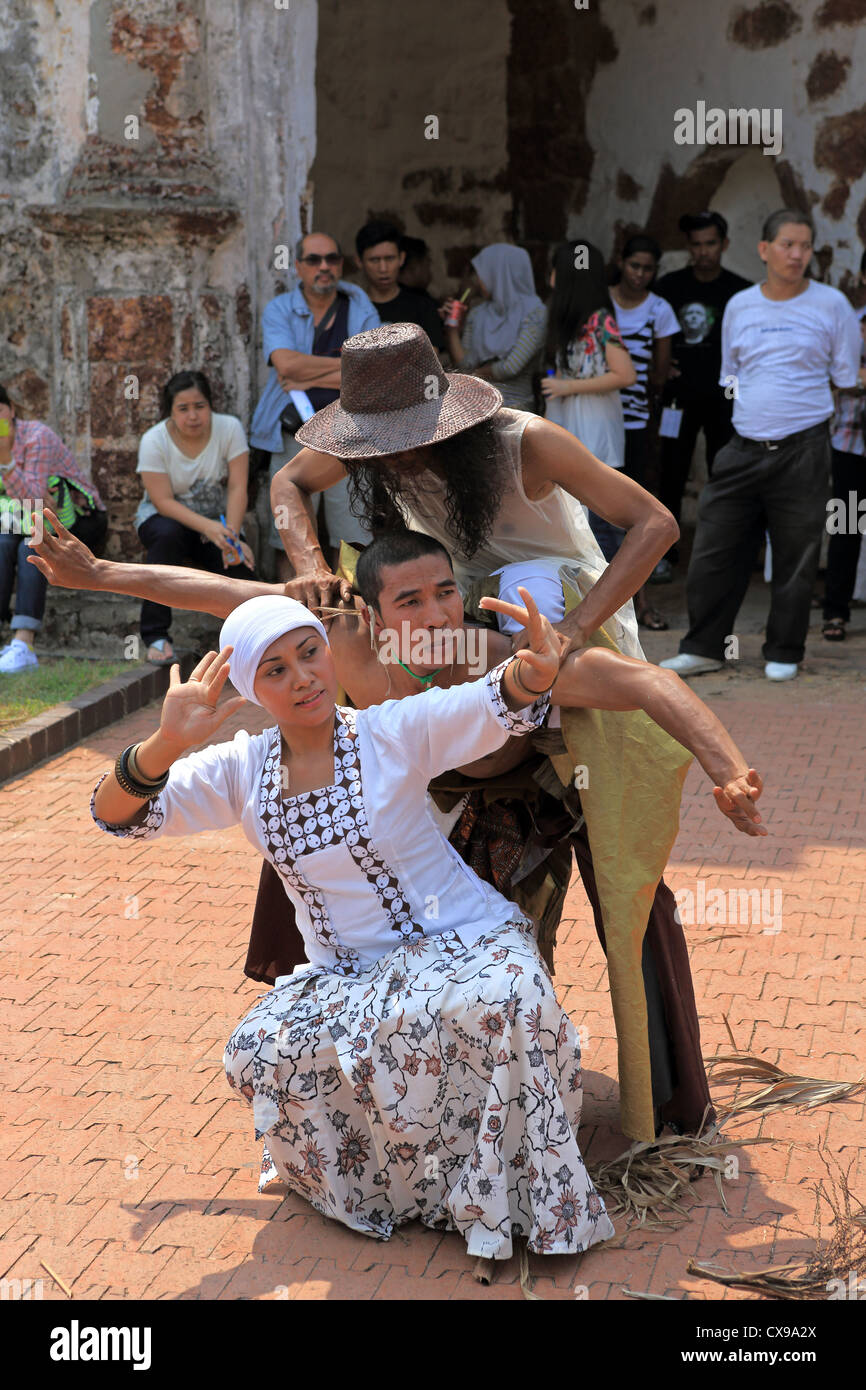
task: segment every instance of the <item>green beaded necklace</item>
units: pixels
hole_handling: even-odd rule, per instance
[[[445,667],[439,668],[426,676],[422,676],[412,672],[410,668],[397,659],[397,664],[413,678],[421,684],[429,687],[435,677],[443,671]]]

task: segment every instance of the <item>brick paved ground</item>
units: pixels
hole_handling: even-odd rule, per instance
[[[4,787],[1,796],[5,869],[0,998],[6,1055],[0,1099],[0,1278],[45,1279],[45,1298],[66,1297],[40,1264],[47,1263],[78,1298],[521,1299],[517,1259],[502,1267],[490,1289],[474,1282],[461,1239],[412,1225],[378,1245],[323,1219],[292,1194],[256,1194],[258,1155],[246,1107],[230,1093],[220,1065],[224,1041],[261,989],[241,974],[259,864],[238,831],[126,848],[94,830],[86,809],[91,787],[116,750],[155,727],[153,706]],[[717,813],[701,773],[691,770],[669,879],[673,887],[782,889],[782,929],[765,934],[763,922],[693,926],[689,933],[706,1056],[730,1050],[723,1014],[740,1048],[809,1075],[852,1080],[864,1069],[863,951],[866,814],[862,768],[864,735],[861,645],[818,649],[797,682],[779,689],[762,680],[755,637],[745,633],[743,666],[698,686],[766,777],[767,840],[739,837]],[[772,1138],[773,1143],[740,1151],[738,1179],[726,1183],[729,1213],[722,1211],[710,1179],[695,1184],[692,1217],[677,1230],[660,1233],[620,1227],[614,1244],[574,1259],[530,1257],[539,1296],[570,1300],[582,1284],[592,1299],[624,1298],[623,1288],[682,1298],[745,1297],[685,1273],[689,1257],[739,1270],[779,1262],[816,1232],[816,1198],[808,1185],[823,1174],[819,1143],[851,1168],[851,1182],[862,1198],[866,1185],[863,1100],[773,1116],[740,1131]],[[625,1147],[617,1126],[614,1046],[604,964],[577,880],[563,928],[557,980],[561,1001],[589,1032],[582,1146],[591,1164]],[[647,642],[655,660],[676,648],[667,633]]]

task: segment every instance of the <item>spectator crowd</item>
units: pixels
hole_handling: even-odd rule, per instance
[[[718,668],[764,543],[772,586],[764,652],[768,679],[791,679],[802,662],[825,529],[830,531],[823,602],[823,637],[836,643],[845,640],[860,559],[860,507],[866,513],[866,346],[866,307],[855,310],[842,293],[810,277],[814,231],[809,215],[784,208],[766,220],[758,247],[767,278],[755,286],[724,266],[728,225],[717,211],[689,214],[679,220],[690,262],[658,279],[661,248],[649,234],[630,235],[609,267],[600,249],[579,237],[554,248],[542,299],[526,249],[501,242],[472,255],[457,296],[431,295],[432,260],[427,245],[383,219],[366,222],[354,240],[359,284],[344,277],[345,256],[335,237],[315,231],[302,237],[295,248],[296,285],[267,304],[261,321],[267,378],[247,432],[238,417],[214,412],[210,382],[200,370],[184,367],[164,383],[159,420],[140,439],[138,463],[143,495],[134,522],[149,564],[180,565],[252,579],[259,567],[285,581],[294,570],[272,519],[255,555],[245,525],[250,497],[250,454],[270,481],[302,450],[297,431],[340,395],[345,340],[383,324],[417,324],[446,368],[493,384],[506,408],[543,415],[578,439],[590,454],[655,494],[678,522],[701,434],[708,478],[700,493],[697,524],[687,577],[688,631],[668,665],[685,677]],[[33,645],[45,610],[46,579],[26,558],[34,521],[27,504],[41,498],[79,538],[98,551],[108,530],[105,504],[66,446],[44,422],[20,418],[7,392],[0,387],[0,621],[10,621],[10,640],[0,653],[0,673],[20,672],[39,664]],[[324,553],[334,564],[341,539],[368,545],[372,531],[352,507],[347,477],[309,498]],[[147,600],[141,610],[141,637],[149,662],[172,662],[170,607]],[[587,521],[608,563],[623,543],[624,530],[587,506]],[[638,623],[656,631],[668,627],[644,585],[634,597]],[[669,583],[682,559],[678,541],[656,565],[649,584]],[[866,255],[859,266],[858,300],[866,283]]]

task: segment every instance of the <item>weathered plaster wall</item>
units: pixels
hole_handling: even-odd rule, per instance
[[[571,0],[508,0],[512,18],[512,40],[509,54],[507,99],[509,164],[507,181],[514,198],[513,230],[515,239],[530,250],[539,284],[546,285],[551,245],[569,235],[571,217],[583,213],[596,165],[596,153],[587,128],[588,93],[596,89],[607,90],[612,101],[628,102],[628,91],[611,93],[608,73],[618,53],[612,15],[620,7],[589,0],[588,8],[578,10]]]
[[[291,242],[314,221],[348,243],[369,214],[392,214],[433,245],[437,289],[447,289],[477,246],[509,235],[529,246],[541,277],[551,241],[581,232],[609,251],[629,226],[647,226],[661,239],[670,266],[684,258],[676,223],[681,211],[715,205],[732,221],[731,267],[759,274],[754,245],[763,215],[784,201],[812,209],[818,225],[819,263],[833,284],[849,285],[866,231],[866,112],[857,78],[866,60],[866,0],[776,0],[696,6],[689,0],[593,0],[582,10],[570,0],[441,0],[435,7],[291,0],[287,6],[231,0],[7,0],[0,42],[0,221],[5,263],[0,292],[0,375],[27,408],[55,425],[94,474],[112,506],[112,553],[132,553],[138,546],[129,524],[139,490],[133,474],[138,437],[154,420],[158,383],[174,368],[196,364],[212,374],[219,403],[248,421],[265,373],[259,350],[261,310],[287,278],[274,268],[274,247]],[[674,143],[674,112],[698,103],[783,109],[783,148],[775,159],[749,147],[688,147]],[[138,140],[127,138],[130,116],[138,120]]]
[[[28,411],[49,420],[96,479],[111,512],[110,554],[130,556],[139,546],[130,522],[141,491],[134,475],[138,438],[156,419],[160,382],[183,365],[205,369],[214,384],[217,407],[235,412],[247,423],[265,372],[258,349],[261,311],[281,280],[274,270],[274,246],[297,237],[304,214],[308,171],[314,153],[316,0],[293,0],[288,10],[236,0],[57,0],[9,0],[9,19],[0,38],[0,228],[6,261],[0,297],[0,377]]]
[[[479,243],[506,236],[528,246],[542,281],[551,242],[582,232],[611,253],[629,227],[646,226],[662,241],[670,268],[686,258],[677,224],[681,212],[713,204],[730,219],[732,244],[728,264],[748,275],[761,274],[755,247],[761,220],[785,202],[808,208],[816,215],[820,270],[835,283],[848,283],[866,230],[866,109],[856,80],[866,58],[866,0],[764,0],[696,5],[693,0],[591,0],[581,9],[571,0],[449,0],[408,10],[377,0],[356,6],[321,0],[317,155],[313,171],[317,225],[332,231],[350,247],[355,229],[370,214],[393,214],[411,234],[424,235],[434,249],[435,288],[445,289]],[[766,156],[749,146],[687,146],[674,143],[674,112],[700,102],[723,107],[782,108],[783,142],[778,156]],[[439,140],[424,140],[424,119],[433,113],[439,117]]]
[[[696,5],[690,0],[666,0],[656,5],[639,0],[598,0],[599,13],[614,35],[617,56],[593,82],[586,105],[586,128],[593,159],[584,208],[569,215],[569,233],[583,232],[609,250],[616,229],[646,225],[670,251],[681,244],[676,222],[683,211],[715,206],[731,220],[729,265],[742,273],[758,277],[761,268],[755,247],[763,217],[777,206],[794,205],[813,212],[820,266],[830,283],[847,285],[855,270],[866,235],[866,112],[860,75],[866,63],[866,0],[765,0],[754,5],[725,0],[714,5]],[[777,158],[745,146],[691,147],[674,143],[674,112],[679,108],[694,108],[699,100],[718,107],[782,108],[784,142]],[[665,264],[672,267],[684,257],[674,251]],[[583,24],[585,15],[575,12],[574,22]]]
[[[319,0],[318,119],[317,156],[312,170],[316,227],[338,236],[347,251],[353,250],[355,232],[371,215],[393,216],[408,234],[425,237],[433,252],[434,287],[446,288],[448,276],[459,276],[469,254],[488,242],[506,239],[511,226],[511,197],[507,186],[508,138],[506,98],[510,21],[508,0],[447,0],[435,5],[395,5],[392,0],[347,4],[342,0]],[[438,118],[438,139],[425,139],[426,117]]]

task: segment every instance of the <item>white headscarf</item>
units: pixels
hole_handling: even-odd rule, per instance
[[[254,694],[254,685],[259,663],[266,649],[280,637],[298,628],[311,627],[317,630],[327,643],[327,636],[324,626],[309,609],[293,599],[277,595],[264,595],[247,600],[231,612],[223,624],[220,635],[220,648],[231,645],[234,649],[229,660],[230,678],[237,691],[252,703],[261,704]]]
[[[491,299],[473,308],[472,353],[478,363],[507,356],[517,341],[523,321],[534,310],[542,309],[543,305],[535,290],[531,261],[526,249],[505,243],[497,243],[483,248],[470,262],[491,294]]]

